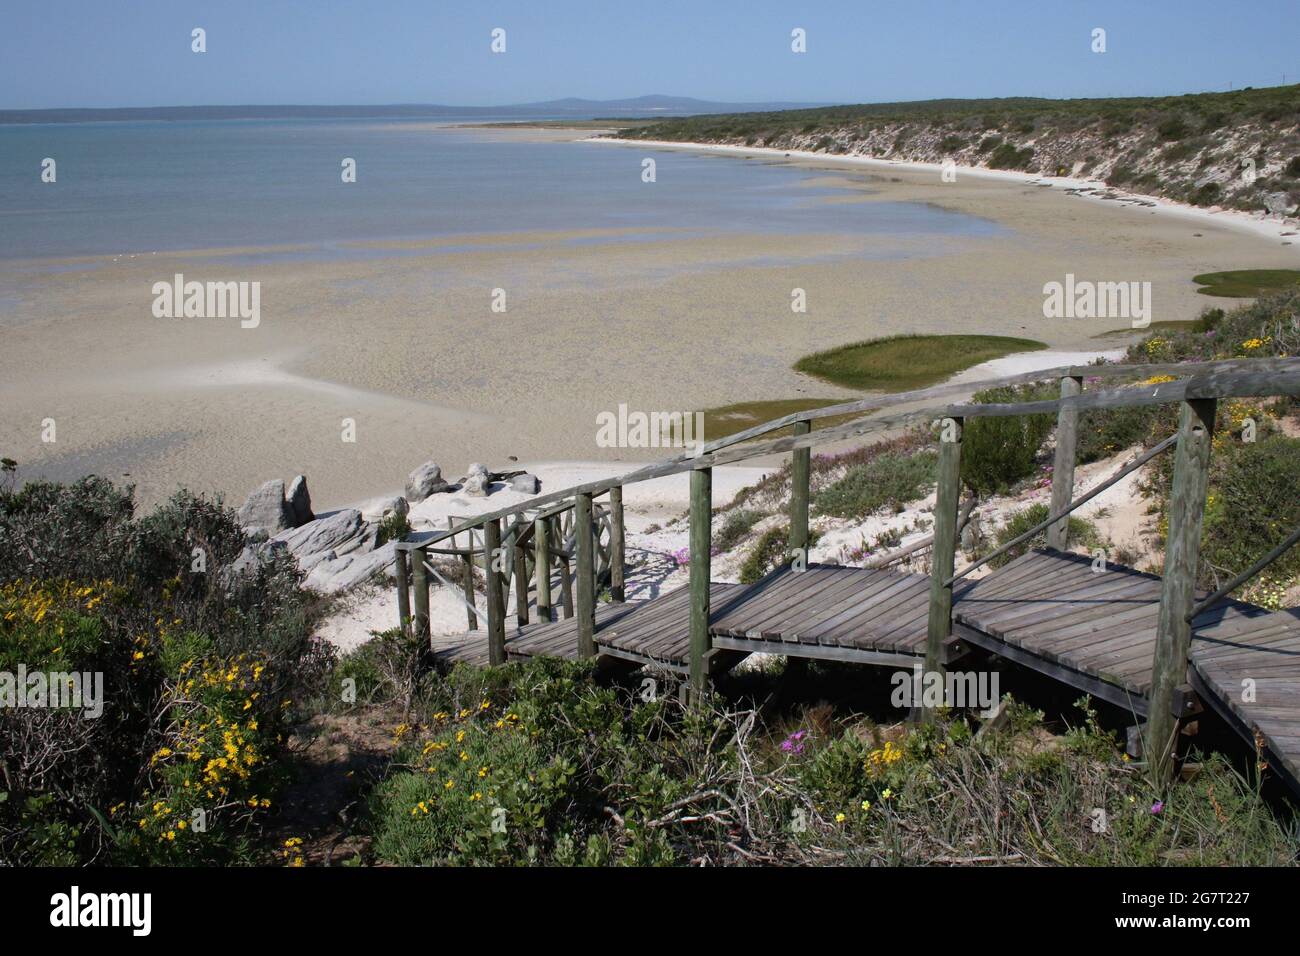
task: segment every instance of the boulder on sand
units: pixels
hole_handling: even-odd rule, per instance
[[[513,476],[510,480],[510,486],[511,490],[527,494],[537,494],[540,490],[540,481],[535,475],[525,472]]]
[[[491,476],[486,466],[480,463],[472,463],[469,467],[467,475],[461,484],[461,491],[470,496],[481,497],[488,495],[490,491]]]
[[[237,519],[240,525],[247,530],[261,529],[273,535],[287,528],[295,527],[293,515],[285,498],[285,483],[277,478],[266,482],[250,494],[237,513]]]
[[[432,462],[426,462],[412,471],[408,477],[405,488],[405,498],[411,502],[419,502],[435,493],[446,491],[450,487],[449,483],[442,479],[440,467]]]

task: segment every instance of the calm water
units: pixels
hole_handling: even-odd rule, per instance
[[[571,143],[504,142],[475,131],[432,131],[401,122],[276,120],[0,126],[0,259],[106,254],[194,248],[312,243],[329,255],[331,245],[351,240],[410,239],[478,233],[604,228],[797,233],[807,231],[859,234],[988,235],[1002,231],[991,222],[917,203],[828,204],[817,201],[834,190],[793,186],[814,174],[758,161]],[[641,160],[648,155],[657,160],[657,183],[641,182]],[[47,156],[57,161],[57,184],[40,182],[41,162]],[[343,184],[340,176],[343,157],[357,160],[357,183]]]

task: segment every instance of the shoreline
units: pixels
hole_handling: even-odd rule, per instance
[[[1181,216],[1189,220],[1224,225],[1267,239],[1275,239],[1300,251],[1300,232],[1300,222],[1285,219],[1275,220],[1262,218],[1244,211],[1214,207],[1204,208],[1145,194],[1128,192],[1099,180],[1031,174],[1014,170],[999,170],[975,166],[955,166],[957,175],[1003,182],[1015,182],[1061,190],[1097,203],[1115,203],[1149,209],[1153,212]],[[645,146],[653,148],[716,154],[799,160],[831,169],[858,168],[940,174],[943,168],[942,164],[829,154],[813,151],[689,142],[629,139],[618,137],[585,136],[573,141],[584,143],[604,143],[623,146]]]

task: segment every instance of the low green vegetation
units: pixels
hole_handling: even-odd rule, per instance
[[[899,454],[886,453],[875,456],[865,462],[848,467],[842,478],[815,493],[812,503],[814,513],[852,519],[860,519],[886,508],[896,512],[900,511],[909,503],[927,495],[935,480],[936,453],[930,450]]]
[[[756,524],[764,518],[764,514],[756,510],[744,508],[737,508],[728,512],[719,529],[713,534],[713,545],[718,551],[725,552],[733,548],[750,533]]]
[[[729,686],[737,698],[718,696],[694,710],[678,705],[674,685],[662,678],[648,695],[640,683],[624,687],[597,681],[589,664],[543,659],[491,669],[422,673],[414,716],[401,726],[401,748],[372,792],[362,825],[371,838],[368,862],[403,865],[894,865],[977,861],[1033,865],[1293,864],[1297,847],[1294,831],[1265,805],[1252,785],[1217,756],[1207,759],[1195,779],[1161,800],[1140,768],[1125,762],[1116,739],[1081,701],[1082,712],[1055,733],[1045,730],[1043,714],[1010,702],[1010,720],[977,738],[975,718],[954,712],[928,728],[877,722],[866,714],[795,701],[760,717],[744,701],[769,696],[776,675],[758,675]],[[864,674],[810,661],[805,680],[814,693],[851,678],[860,689]],[[1085,824],[1097,806],[1106,810],[1109,825],[1099,832]]]
[[[1227,271],[1197,274],[1192,280],[1199,285],[1198,293],[1210,296],[1234,298],[1253,298],[1268,292],[1300,285],[1300,270],[1280,269],[1256,269]]]
[[[761,400],[737,403],[704,410],[704,432],[706,442],[722,438],[761,424],[799,412],[822,408],[852,400],[840,398],[800,398],[794,399]],[[870,412],[866,410],[844,415],[831,416],[811,422],[813,430],[831,427],[865,415]],[[762,436],[760,440],[768,440],[779,436],[775,433]]]
[[[990,553],[1017,538],[1048,518],[1050,513],[1046,503],[1035,503],[1010,515],[996,532],[992,546],[987,549]],[[1071,546],[1090,551],[1095,548],[1105,547],[1105,542],[1095,525],[1085,519],[1072,516],[1069,520],[1068,534]],[[992,560],[989,565],[994,568],[1002,567],[1031,550],[1046,547],[1046,529],[1037,534]]]
[[[975,365],[1011,354],[1047,349],[1046,343],[1021,338],[981,335],[900,335],[837,346],[802,358],[793,366],[796,370],[843,387],[868,391],[896,392],[922,388],[941,382],[953,375]]]
[[[757,582],[770,572],[789,562],[791,558],[789,546],[789,525],[771,527],[761,535],[747,555],[739,571],[739,581],[743,584],[751,584]],[[819,535],[814,529],[809,535],[809,548],[816,544]]]

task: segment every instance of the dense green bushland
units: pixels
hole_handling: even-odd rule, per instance
[[[230,569],[246,543],[231,511],[183,492],[148,515],[135,517],[131,491],[92,476],[69,486],[39,482],[0,492],[0,672],[102,674],[102,715],[87,716],[84,708],[0,708],[0,861],[16,864],[149,863],[217,863],[251,859],[253,841],[283,774],[279,760],[287,720],[323,677],[329,657],[309,639],[312,608],[291,557],[277,554],[237,574]]]

